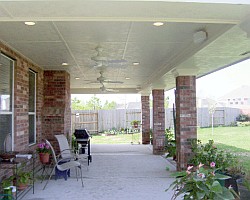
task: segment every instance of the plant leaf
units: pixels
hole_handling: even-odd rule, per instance
[[[221,193],[216,193],[214,199],[215,200],[234,200],[235,198],[231,192],[230,191],[230,190],[224,187],[222,187],[222,193],[220,194]]]
[[[217,173],[215,175],[215,179],[222,180],[223,180],[231,178],[230,176],[225,175]]]
[[[223,191],[222,187],[218,181],[214,181],[211,187],[211,191],[215,193],[222,193]]]
[[[205,195],[205,192],[197,192],[197,199],[203,199]]]
[[[170,177],[171,176],[172,177],[177,177],[175,178],[186,176],[187,175],[186,171],[180,171],[182,172],[177,172],[171,173]]]

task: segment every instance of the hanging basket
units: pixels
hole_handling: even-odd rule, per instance
[[[39,157],[40,161],[42,164],[46,164],[49,163],[49,155],[50,157],[49,153],[39,153]]]

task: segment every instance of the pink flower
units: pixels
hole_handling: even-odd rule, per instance
[[[210,165],[210,167],[214,168],[216,164],[214,163],[216,162],[211,162]]]
[[[205,178],[205,174],[201,173],[200,174],[199,172],[198,177],[203,178]]]
[[[190,171],[193,167],[194,166],[188,166],[187,171]]]
[[[199,168],[203,166],[205,164],[200,163],[198,167]]]
[[[40,143],[39,145],[38,143],[38,148],[42,148],[40,149],[44,148],[45,143],[44,145],[44,143]]]
[[[186,172],[188,175],[192,173],[191,172],[187,170]]]

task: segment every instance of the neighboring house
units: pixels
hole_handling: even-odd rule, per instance
[[[141,102],[129,102],[125,105],[126,104],[118,104],[116,105],[116,109],[141,109]]]
[[[245,85],[233,90],[220,98],[219,97],[219,102],[223,102],[225,103],[227,107],[240,108],[244,114],[250,114],[250,85]]]
[[[127,105],[127,109],[141,109],[141,102],[129,102]]]
[[[198,98],[197,96],[197,107],[200,108],[209,107],[207,108],[216,107],[224,107],[226,106],[224,102],[217,101],[213,99],[207,98]]]

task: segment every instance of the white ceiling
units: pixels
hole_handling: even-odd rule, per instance
[[[175,73],[182,75],[193,74],[199,77],[239,61],[249,58],[249,54],[240,55],[245,52],[250,51],[250,40],[247,36],[246,29],[250,32],[250,26],[248,20],[250,13],[250,6],[244,1],[234,1],[234,4],[222,4],[158,1],[79,1],[75,0],[67,1],[42,1],[32,0],[30,1],[0,1],[0,40],[16,50],[46,70],[67,70],[71,76],[71,93],[100,93],[101,84],[94,83],[99,76],[100,68],[95,68],[95,62],[90,58],[96,55],[96,48],[99,44],[103,49],[103,54],[110,60],[118,60],[125,59],[127,63],[114,63],[102,69],[104,77],[111,80],[125,82],[122,84],[106,83],[105,87],[118,89],[120,93],[149,93],[153,89],[163,89],[167,90],[175,87]],[[201,29],[207,33],[207,40],[198,44],[194,42],[193,35]],[[25,26],[23,21],[36,21],[36,26]],[[151,24],[156,21],[166,22],[163,26],[156,27]],[[70,66],[62,66],[62,62],[67,62]],[[139,66],[133,66],[133,62],[140,62]],[[81,78],[76,81],[76,77]]]

